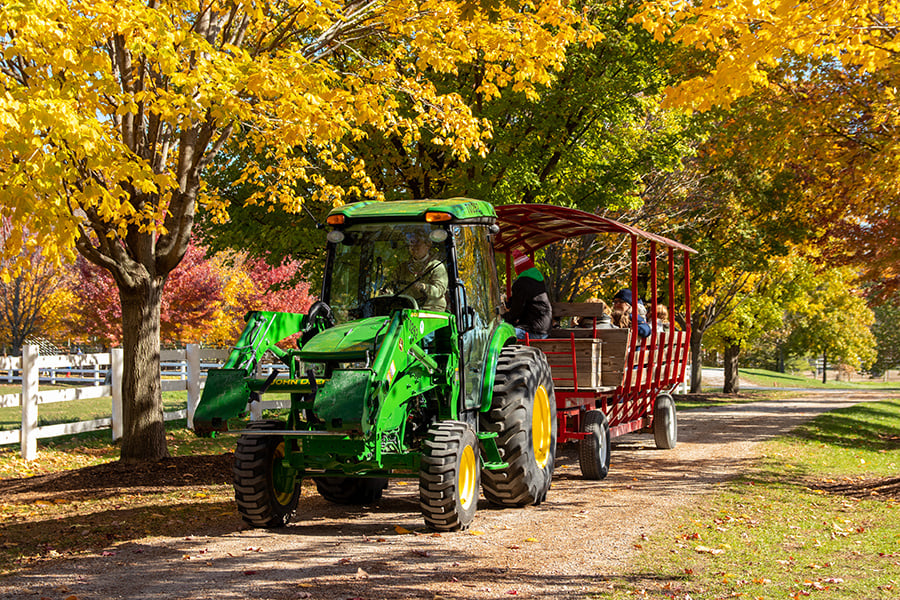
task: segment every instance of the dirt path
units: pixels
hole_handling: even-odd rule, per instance
[[[575,447],[562,445],[552,488],[544,505],[522,509],[495,510],[482,500],[475,523],[469,532],[436,535],[425,532],[417,507],[417,485],[391,485],[378,508],[354,510],[334,507],[312,493],[301,498],[300,520],[282,531],[241,530],[236,527],[221,535],[147,538],[117,546],[114,554],[47,563],[0,582],[0,598],[12,600],[45,598],[110,599],[241,599],[258,598],[367,599],[396,598],[491,599],[515,596],[538,598],[584,598],[597,591],[604,577],[621,574],[642,535],[665,525],[668,511],[692,502],[752,466],[762,441],[788,431],[819,413],[858,402],[884,399],[885,393],[816,393],[792,400],[757,403],[684,412],[679,415],[679,444],[673,451],[656,451],[651,435],[630,435],[614,440],[611,473],[605,481],[597,482],[581,480]]]

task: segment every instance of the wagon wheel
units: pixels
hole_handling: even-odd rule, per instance
[[[301,492],[300,481],[294,470],[284,465],[285,441],[281,435],[263,435],[243,434],[238,440],[234,456],[233,483],[238,510],[243,520],[254,527],[272,528],[285,526],[295,514]],[[250,424],[248,428],[261,430],[284,429],[284,424],[279,421],[258,421]]]
[[[608,419],[601,410],[589,410],[584,413],[582,431],[590,434],[581,439],[579,445],[579,461],[582,474],[587,479],[601,480],[607,476],[609,470],[611,451],[611,442]]]
[[[377,503],[382,497],[383,491],[388,485],[388,478],[362,478],[340,477],[315,477],[314,481],[320,495],[326,500],[332,503],[342,505],[359,505]]]
[[[510,465],[504,469],[482,471],[482,477],[485,497],[494,504],[515,507],[542,503],[550,486],[555,461],[557,426],[555,394],[550,369],[544,354],[538,348],[523,346],[510,346],[503,349],[498,360],[491,410],[481,414],[481,430],[498,433],[497,444],[504,461]]]
[[[656,446],[660,449],[670,449],[675,447],[677,443],[677,418],[675,404],[673,398],[667,394],[660,394],[656,399],[653,415],[653,430]]]
[[[468,528],[473,520],[477,509],[480,473],[478,441],[475,431],[468,424],[457,421],[442,421],[431,426],[428,431],[422,454],[420,470],[420,507],[427,525],[439,531],[463,530]]]

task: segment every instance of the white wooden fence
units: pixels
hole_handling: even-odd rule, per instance
[[[37,457],[37,439],[53,437],[111,428],[113,440],[120,439],[123,430],[121,385],[123,365],[123,349],[115,348],[109,353],[55,356],[39,356],[37,346],[25,345],[21,357],[0,357],[0,372],[6,371],[9,379],[15,371],[20,373],[22,388],[21,394],[0,395],[0,407],[22,406],[21,429],[0,431],[0,445],[20,443],[23,459],[32,460]],[[229,350],[200,349],[198,344],[188,344],[184,350],[161,351],[161,391],[187,390],[187,409],[164,413],[165,420],[187,419],[189,429],[193,427],[193,416],[200,398],[205,368],[219,366],[228,356]],[[85,421],[49,425],[38,427],[38,406],[42,404],[100,397],[112,397],[111,417]],[[89,370],[110,374],[109,384],[86,387],[39,391],[40,378],[63,381],[61,373],[70,370],[80,373]]]

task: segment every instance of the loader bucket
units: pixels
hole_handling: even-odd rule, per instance
[[[227,431],[227,420],[237,416],[245,410],[248,402],[250,390],[245,380],[246,372],[242,369],[213,369],[208,372],[202,396],[194,416],[194,425],[196,433],[202,433],[214,431]]]

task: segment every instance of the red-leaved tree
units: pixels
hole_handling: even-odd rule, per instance
[[[296,279],[303,264],[298,261],[286,261],[274,268],[261,259],[250,260],[239,256],[227,261],[220,257],[206,258],[203,247],[191,244],[181,264],[169,275],[162,299],[160,333],[162,342],[173,344],[198,343],[229,346],[238,338],[245,324],[243,317],[248,311],[256,310],[306,313],[315,298],[309,294],[309,284]],[[106,271],[80,257],[76,264],[75,282],[73,292],[77,300],[67,321],[73,339],[113,346],[120,344],[121,326],[121,306],[116,285]]]
[[[230,259],[229,281],[226,287],[226,298],[222,308],[222,315],[215,329],[206,342],[211,344],[229,346],[237,340],[245,324],[244,315],[253,310],[282,312],[305,313],[316,298],[310,294],[310,285],[304,281],[299,281],[297,276],[301,271],[303,263],[295,260],[286,260],[277,266],[271,266],[261,259],[251,259],[239,255]]]
[[[216,264],[204,257],[204,249],[191,243],[180,265],[170,274],[162,297],[160,334],[162,342],[181,343],[198,341],[212,325],[212,321],[223,300],[224,278]],[[119,345],[121,337],[121,305],[117,287],[107,271],[80,257],[76,263],[76,273],[74,291],[77,302],[68,321],[74,338],[84,341],[94,341],[110,346]]]

